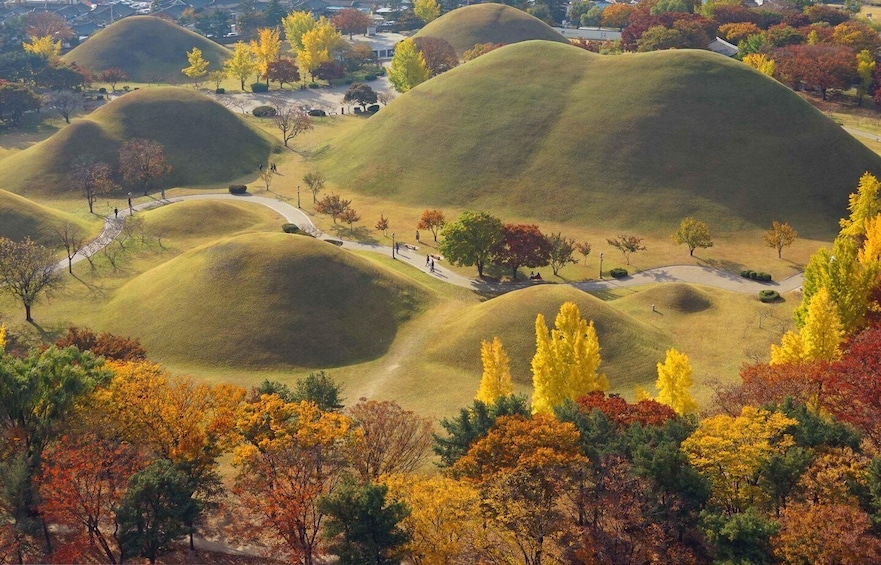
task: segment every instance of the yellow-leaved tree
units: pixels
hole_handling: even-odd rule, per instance
[[[657,364],[658,377],[655,385],[658,391],[657,401],[670,407],[679,415],[683,415],[695,412],[698,406],[691,394],[691,387],[693,386],[692,369],[687,355],[672,348],[666,351],[666,361]]]
[[[436,0],[415,0],[413,4],[413,10],[415,15],[426,24],[439,17],[440,13],[440,6]]]
[[[48,59],[56,58],[60,55],[61,45],[61,41],[54,41],[51,35],[42,36],[31,38],[31,42],[23,42],[22,47],[26,52],[42,56]]]
[[[262,28],[258,30],[258,39],[250,41],[250,48],[255,60],[260,77],[265,77],[267,86],[269,85],[269,80],[267,73],[269,64],[279,58],[281,45],[280,35],[278,30],[274,28]]]
[[[303,49],[302,36],[315,27],[316,21],[310,12],[306,11],[293,11],[282,19],[282,27],[284,28],[286,37],[290,44],[293,51],[298,51]]]
[[[881,202],[878,197],[881,184],[875,176],[867,172],[862,175],[856,193],[849,194],[849,205],[850,217],[840,220],[841,231],[839,235],[859,238],[864,235],[866,221],[875,217],[881,212]]]
[[[232,56],[224,62],[224,68],[229,75],[239,79],[241,83],[241,89],[245,90],[245,81],[258,71],[258,66],[254,59],[251,49],[248,45],[240,41],[234,44]]]
[[[837,359],[841,356],[840,346],[844,338],[844,332],[838,313],[838,308],[831,298],[829,291],[823,286],[812,298],[808,307],[804,326],[796,333],[791,331],[784,334],[780,346],[771,345],[771,364],[810,362],[818,360],[825,361],[832,361]]]
[[[5,350],[7,340],[6,335],[7,335],[5,326],[2,324],[0,324],[0,356]]]
[[[572,302],[566,302],[561,307],[555,321],[555,328],[549,331],[541,314],[536,317],[536,352],[532,360],[533,384],[532,412],[537,413],[553,414],[553,408],[567,399],[574,400],[592,391],[606,391],[609,383],[604,375],[597,372],[601,361],[598,338],[592,321],[588,322],[582,318],[578,306]]]
[[[711,482],[713,500],[727,512],[736,513],[752,506],[768,502],[768,495],[760,488],[758,479],[763,465],[770,456],[782,454],[795,443],[793,438],[783,432],[799,422],[778,412],[771,412],[751,406],[745,406],[738,417],[721,415],[703,420],[696,431],[680,445],[692,465]]]
[[[776,69],[776,64],[774,60],[769,58],[765,54],[755,53],[744,56],[742,62],[756,69],[760,72],[768,76],[773,76]]]
[[[182,73],[184,74],[192,80],[195,88],[199,86],[207,74],[207,69],[210,63],[202,57],[202,51],[195,47],[189,52],[187,52],[187,56],[189,67],[182,69]]]
[[[501,341],[497,336],[491,341],[481,341],[481,359],[483,367],[483,373],[476,399],[486,404],[493,404],[499,397],[511,395],[513,390],[509,364],[509,359]]]
[[[398,43],[395,48],[395,53],[389,68],[389,80],[398,92],[403,93],[428,80],[430,73],[425,58],[411,37]]]
[[[302,49],[297,51],[297,58],[301,68],[308,71],[314,80],[314,72],[321,65],[332,61],[332,51],[342,40],[342,36],[329,20],[321,18],[313,28],[304,33],[301,39]]]
[[[492,545],[488,538],[492,534],[484,525],[484,518],[481,512],[481,499],[478,489],[467,483],[439,475],[397,474],[383,477],[380,482],[388,487],[388,499],[406,503],[411,513],[401,521],[401,527],[409,536],[409,540],[402,549],[412,563],[451,563],[466,562],[482,553],[481,549]]]

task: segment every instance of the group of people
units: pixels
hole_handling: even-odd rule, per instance
[[[435,271],[435,262],[432,256],[427,254],[426,259],[426,267],[429,267],[429,271],[432,273],[436,272]]]
[[[540,272],[530,272],[529,280],[543,280],[541,275]]]
[[[278,173],[277,168],[275,163],[270,163],[268,171],[275,173]],[[264,166],[262,162],[258,164],[259,170],[262,172],[264,170]]]

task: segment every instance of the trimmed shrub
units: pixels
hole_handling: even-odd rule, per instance
[[[750,271],[749,274],[749,278],[752,280],[757,280],[758,278],[758,273],[757,273],[754,271]]]
[[[308,88],[312,89],[316,89],[320,88],[320,85],[317,83],[312,82],[314,83],[309,83]]]
[[[379,111],[380,107],[378,104],[374,104],[367,107],[367,112],[371,113],[375,113]]]
[[[222,88],[217,88],[215,91],[216,94],[225,94],[225,88],[220,87]]]
[[[282,229],[285,233],[294,234],[300,233],[301,231],[298,225],[290,223],[286,223],[282,225]]]
[[[98,92],[103,94],[106,93],[107,93],[107,89],[104,87],[100,87],[102,88],[99,88]]]
[[[619,279],[628,276],[628,272],[627,269],[621,267],[617,267],[610,270],[609,273],[613,278]]]
[[[318,109],[311,109],[306,113],[310,116],[315,117],[323,117],[327,116],[327,114],[324,110]]]
[[[749,275],[750,271],[748,270],[742,270],[740,274],[742,278],[749,278]]]
[[[337,246],[340,247],[344,244],[341,240],[331,239],[325,239],[321,241],[324,241]]]
[[[269,88],[265,83],[261,83],[259,82],[257,83],[253,83],[251,84],[251,88],[252,92],[257,93],[264,92],[268,92]]]
[[[759,291],[759,297],[760,301],[764,303],[768,303],[777,301],[781,298],[779,293],[775,290],[767,289]]]
[[[377,76],[374,74],[366,74],[364,80],[367,81],[372,81],[377,80]]]
[[[230,194],[245,194],[247,191],[247,185],[230,185],[228,189]]]
[[[263,105],[258,107],[254,108],[252,112],[254,116],[259,118],[270,117],[274,117],[277,113],[276,109],[270,106]]]

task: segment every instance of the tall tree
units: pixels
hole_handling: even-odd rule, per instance
[[[107,163],[97,162],[88,157],[79,157],[74,161],[70,176],[72,183],[77,186],[82,196],[87,199],[90,213],[93,213],[93,206],[99,197],[109,193],[118,188],[112,177],[112,169]]]
[[[308,11],[293,11],[283,18],[282,23],[286,37],[290,44],[293,51],[301,51],[303,48],[302,38],[304,34],[314,28],[317,22]]]
[[[248,45],[240,41],[235,43],[231,57],[224,62],[224,67],[231,76],[239,79],[241,84],[241,89],[245,90],[245,81],[251,76],[258,72],[258,66],[253,57],[251,49]]]
[[[509,366],[509,359],[499,338],[495,336],[492,342],[486,341],[481,341],[481,360],[483,367],[483,372],[479,389],[475,399],[487,405],[493,405],[497,399],[514,394]]]
[[[692,371],[687,355],[672,348],[666,351],[666,361],[657,364],[658,377],[655,385],[658,391],[657,401],[672,408],[677,414],[682,415],[693,413],[697,410],[698,406],[691,394],[691,387],[693,386]]]
[[[502,239],[493,250],[493,261],[499,264],[511,268],[513,281],[517,279],[517,271],[521,266],[532,268],[547,266],[550,260],[551,243],[540,231],[537,225],[531,224],[504,224],[502,232]]]
[[[271,534],[277,541],[277,556],[283,552],[304,565],[312,565],[320,551],[321,540],[319,535],[324,513],[318,505],[319,498],[335,491],[348,467],[348,453],[359,438],[349,417],[333,412],[324,412],[311,402],[289,403],[274,395],[262,395],[257,401],[241,405],[236,417],[236,429],[240,438],[233,463],[238,469],[234,489],[242,505],[255,519],[254,529],[261,538]]]
[[[691,257],[696,248],[708,248],[713,246],[713,242],[707,224],[691,217],[687,217],[682,220],[678,229],[672,236],[673,240],[678,244],[687,244],[689,251]]]
[[[269,79],[267,75],[269,64],[280,57],[281,42],[278,29],[272,28],[262,28],[258,30],[258,39],[250,41],[250,48],[256,64],[258,73],[262,77],[266,78],[266,84],[269,85]]]
[[[445,225],[442,231],[443,238],[438,247],[440,253],[448,259],[451,263],[464,266],[477,266],[479,276],[482,277],[485,264],[490,259],[493,250],[503,238],[502,221],[486,212],[473,212],[467,211],[462,213],[456,221]]]
[[[86,234],[77,226],[69,222],[66,222],[55,230],[65,250],[68,262],[68,269],[70,274],[72,274],[72,262],[74,257],[83,249],[86,238]]]
[[[22,46],[25,52],[41,56],[50,60],[57,58],[60,54],[61,48],[61,40],[55,40],[51,34],[39,37],[32,37],[30,42],[23,42]]]
[[[349,87],[344,96],[343,101],[347,104],[354,103],[361,106],[362,109],[366,109],[366,106],[377,102],[377,94],[370,86],[362,83],[355,83]]]
[[[269,80],[278,82],[281,89],[285,83],[292,84],[298,82],[301,77],[297,66],[293,59],[286,58],[281,58],[269,63],[267,72]]]
[[[135,138],[124,142],[121,147],[119,153],[120,170],[126,182],[140,186],[146,196],[148,192],[150,182],[170,173],[172,169],[171,165],[167,163],[164,151],[164,147],[156,141],[147,139]]]
[[[334,25],[341,33],[349,35],[350,41],[354,33],[361,33],[366,34],[368,26],[372,23],[370,16],[354,8],[348,8],[340,11],[331,18],[331,21]]]
[[[312,121],[309,115],[299,108],[285,103],[281,101],[276,101],[275,104],[276,113],[273,117],[273,122],[282,134],[284,146],[288,148],[288,142],[292,139],[301,134],[313,129]]]
[[[48,106],[56,111],[64,118],[66,123],[70,124],[70,118],[73,113],[82,107],[82,102],[83,98],[81,94],[67,90],[53,92],[49,99]]]
[[[437,0],[415,0],[413,6],[413,10],[416,16],[426,24],[436,19],[440,14],[440,7]]]
[[[332,62],[332,52],[342,40],[341,35],[329,20],[321,18],[313,28],[304,33],[301,39],[302,49],[297,51],[297,58],[302,68],[309,71],[314,82],[317,69],[323,65]]]
[[[630,265],[630,258],[631,254],[647,249],[643,244],[643,239],[633,235],[628,235],[624,234],[614,239],[607,239],[607,242],[613,247],[621,251],[625,258],[628,265]]]
[[[187,52],[188,67],[184,68],[181,72],[193,81],[194,89],[200,86],[208,72],[207,70],[209,62],[202,57],[202,51],[195,47],[191,51]]]
[[[577,264],[577,260],[573,256],[576,249],[576,244],[574,239],[564,237],[559,233],[549,235],[548,240],[550,244],[549,259],[549,263],[555,276],[559,275],[559,270],[564,266],[570,263]],[[585,260],[590,251],[590,247],[587,243],[587,253],[585,253]]]
[[[593,323],[582,318],[578,306],[572,302],[567,302],[562,305],[556,318],[554,329],[549,331],[542,314],[536,316],[536,352],[532,361],[533,383],[534,390],[532,404],[533,413],[551,414],[554,408],[568,399],[574,400],[592,391],[606,391],[609,385],[605,375],[598,373],[600,362],[600,347]]]
[[[316,203],[315,208],[318,213],[331,216],[333,220],[334,224],[345,214],[346,210],[350,209],[352,201],[349,199],[343,199],[338,195],[330,194],[325,196],[322,200]]]
[[[446,437],[435,436],[435,445],[434,450],[441,460],[441,466],[449,467],[466,454],[475,442],[486,435],[498,419],[505,416],[518,415],[527,417],[531,414],[525,397],[512,395],[507,397],[498,397],[492,405],[475,400],[470,407],[460,409],[459,413],[453,418],[443,418],[440,423],[447,433]]]
[[[849,195],[848,209],[850,213],[848,218],[840,220],[841,235],[859,239],[865,234],[865,221],[874,218],[881,212],[881,199],[879,199],[879,190],[881,190],[881,184],[875,176],[867,172],[861,176],[856,192]]]
[[[65,18],[59,14],[47,11],[37,11],[26,14],[25,23],[25,32],[28,37],[32,38],[49,36],[59,40],[68,40],[73,39],[75,35],[73,30]]]
[[[127,490],[117,509],[117,519],[119,523],[119,538],[124,558],[139,556],[147,558],[152,565],[160,555],[170,550],[173,542],[185,535],[198,512],[198,505],[192,497],[192,490],[185,475],[167,460],[160,459],[130,478]]]
[[[101,81],[110,84],[112,92],[116,90],[116,84],[120,82],[128,79],[127,74],[121,69],[114,67],[101,71],[97,78]]]
[[[317,205],[317,195],[324,189],[325,183],[325,176],[319,171],[313,171],[306,174],[302,179],[309,189],[313,197],[313,203]]]
[[[416,470],[423,464],[429,453],[433,438],[431,420],[423,418],[411,411],[405,410],[393,401],[383,401],[363,400],[351,407],[348,412],[363,436],[364,441],[355,444],[352,456],[353,465],[364,482],[374,481],[385,475],[396,473],[408,473]]]
[[[859,78],[859,84],[857,89],[858,95],[858,105],[862,104],[863,96],[868,93],[875,79],[875,72],[877,65],[873,54],[867,49],[861,51],[856,55],[857,65],[857,74]]]
[[[428,80],[430,73],[425,59],[412,38],[408,38],[398,43],[395,49],[395,53],[389,68],[389,80],[398,92],[403,93]]]
[[[348,481],[334,492],[319,500],[319,509],[326,514],[325,534],[331,541],[330,550],[338,556],[340,565],[391,565],[400,563],[402,547],[410,538],[398,524],[410,513],[405,503],[387,500],[388,487],[369,483],[360,486]]]
[[[428,230],[432,233],[435,242],[437,242],[437,236],[439,232],[446,224],[446,220],[442,211],[437,209],[427,209],[423,211],[420,220],[417,225],[417,229]]]
[[[52,251],[27,238],[19,242],[0,237],[0,291],[4,291],[19,299],[25,308],[26,321],[33,322],[31,309],[41,295],[47,295],[60,284],[60,280],[55,273],[55,261]]]
[[[414,38],[414,42],[425,60],[431,77],[438,75],[455,67],[460,63],[456,54],[455,50],[447,40],[437,37],[426,36]]]
[[[764,237],[765,241],[768,246],[777,250],[778,254],[778,258],[782,258],[782,249],[791,245],[798,236],[797,232],[787,223],[780,223],[774,220],[770,229],[766,232]]]
[[[790,331],[783,335],[780,347],[772,344],[771,349],[771,364],[796,363],[810,363],[814,361],[833,361],[839,358],[841,354],[840,347],[844,337],[844,331],[838,314],[838,310],[831,298],[828,290],[824,287],[814,294],[808,307],[804,325],[797,333]]]
[[[854,506],[839,504],[793,504],[782,511],[780,533],[773,538],[775,556],[785,563],[828,563],[851,564],[878,562],[881,558],[881,543],[871,531],[872,525],[870,517],[862,510]]]

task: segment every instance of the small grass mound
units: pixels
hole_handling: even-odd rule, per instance
[[[118,151],[123,142],[133,138],[153,139],[163,145],[166,158],[172,166],[172,172],[160,180],[164,186],[203,185],[228,181],[254,170],[257,163],[266,161],[274,145],[268,137],[254,129],[241,118],[218,103],[190,89],[169,87],[138,90],[120,97],[99,109],[83,120],[73,123],[46,140],[0,161],[0,178],[5,179],[5,189],[18,194],[40,193],[57,195],[66,193],[77,196],[70,184],[68,176],[72,162],[79,156],[86,156],[118,166]],[[154,182],[150,189],[155,190],[159,187]]]
[[[682,283],[670,283],[653,287],[643,292],[644,299],[653,303],[660,312],[671,311],[687,314],[705,311],[713,307],[713,299],[703,291],[691,285]]]
[[[61,243],[56,230],[67,222],[77,226],[88,234],[88,227],[84,221],[58,211],[46,207],[4,190],[0,190],[0,237],[16,240],[20,240],[28,237],[50,248],[57,248]]]
[[[543,313],[547,326],[552,327],[562,302],[571,301],[578,305],[583,317],[594,322],[600,343],[602,361],[601,370],[607,374],[612,390],[630,394],[634,385],[653,381],[656,376],[656,361],[663,359],[669,338],[646,324],[618,311],[601,300],[567,285],[541,285],[508,293],[467,309],[447,326],[439,328],[433,345],[425,352],[429,360],[480,373],[480,342],[497,336],[501,339],[510,358],[511,373],[515,382],[531,384],[531,360],[535,350],[535,318],[538,313]]]
[[[706,51],[675,50],[610,57],[547,41],[529,41],[503,47],[440,75],[403,94],[376,115],[330,144],[321,154],[321,167],[332,182],[362,193],[419,206],[487,209],[501,216],[517,216],[577,225],[598,225],[666,237],[685,216],[699,217],[719,233],[763,229],[783,217],[806,239],[831,239],[839,231],[838,220],[863,172],[881,173],[881,159],[786,87],[739,62]]]
[[[394,339],[399,325],[424,309],[429,295],[397,275],[381,270],[366,261],[322,241],[280,233],[245,234],[191,250],[131,280],[118,290],[105,307],[102,327],[119,334],[139,337],[153,359],[197,365],[249,369],[279,369],[333,367],[366,361],[383,355]]]
[[[477,44],[487,43],[498,44],[511,44],[529,40],[545,40],[569,44],[568,40],[544,22],[521,10],[503,4],[488,3],[465,6],[452,11],[433,21],[419,31],[414,37],[438,37],[447,40],[453,47],[459,56]]]
[[[259,224],[265,220],[257,206],[223,201],[187,201],[161,207],[144,215],[146,224],[153,233],[160,233],[167,238],[218,237],[228,236],[237,232],[245,230]]]
[[[195,47],[200,49],[205,60],[210,61],[209,70],[218,70],[230,54],[228,49],[204,37],[171,22],[153,16],[133,16],[118,21],[97,33],[62,57],[65,62],[75,63],[97,73],[110,68],[121,68],[132,82],[149,83],[184,83],[190,80],[180,71],[188,65],[186,53]]]

